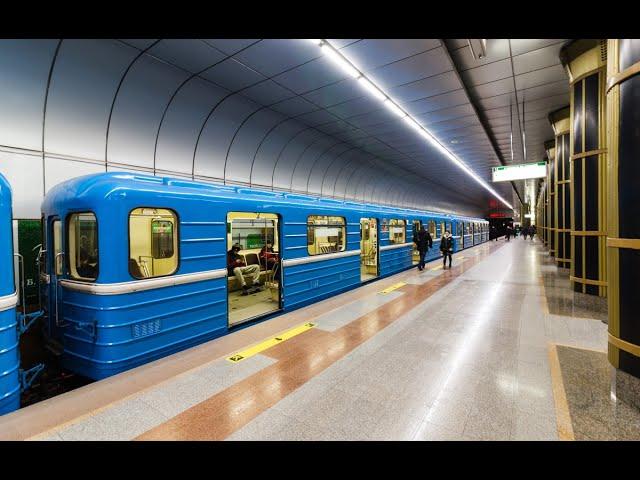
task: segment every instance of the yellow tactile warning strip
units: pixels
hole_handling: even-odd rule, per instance
[[[555,343],[548,343],[548,350],[551,374],[552,382],[552,388],[555,404],[557,423],[558,438],[561,440],[575,440],[570,414],[559,362],[556,345]]]
[[[307,331],[316,325],[313,323],[309,322],[302,325],[289,329],[278,335],[253,346],[247,349],[236,353],[226,359],[233,363],[237,363],[247,358],[249,358],[264,351],[289,339]]]
[[[402,287],[406,285],[406,282],[400,282],[395,284],[394,284],[387,288],[381,291],[380,292],[380,293],[385,294],[387,294]]]

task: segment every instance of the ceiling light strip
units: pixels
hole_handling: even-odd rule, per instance
[[[451,161],[455,164],[498,199],[508,207],[512,209],[512,205],[501,196],[463,162],[459,159],[450,151],[429,131],[406,112],[394,101],[379,88],[368,78],[346,57],[336,49],[325,39],[307,39],[320,47],[322,52],[352,78],[356,78],[363,87],[376,98],[383,102],[387,108],[400,117],[411,127],[427,140]]]

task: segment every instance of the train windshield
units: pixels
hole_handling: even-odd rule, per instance
[[[69,250],[69,265],[71,277],[80,280],[96,280],[98,273],[98,245],[97,222],[95,215],[92,213],[74,213],[69,218],[68,228]]]

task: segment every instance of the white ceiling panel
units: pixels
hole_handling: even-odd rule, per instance
[[[440,41],[436,39],[365,39],[354,43],[342,49],[344,54],[354,59],[355,66],[364,71],[368,71],[382,66],[440,46]]]

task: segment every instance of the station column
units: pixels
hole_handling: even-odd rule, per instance
[[[570,128],[570,107],[568,106],[549,113],[549,120],[555,133],[555,156],[552,175],[554,186],[553,196],[554,208],[554,243],[557,266],[563,268],[569,268],[571,263],[570,224]]]
[[[615,377],[619,391],[623,385],[634,385],[627,397],[637,405],[640,403],[640,318],[640,295],[638,291],[640,279],[640,129],[640,54],[640,39],[614,39],[608,41],[607,80],[607,114],[609,157],[608,168],[609,196],[607,222],[607,265],[609,284],[608,300],[609,310],[608,358],[612,365],[624,373]]]
[[[606,296],[606,288],[606,119],[605,94],[607,41],[595,39],[580,39],[569,43],[560,51],[560,58],[569,76],[570,82],[571,138],[571,274],[570,278],[575,292]]]
[[[546,234],[546,200],[547,202],[546,193],[546,179],[541,179],[539,186],[536,208],[536,228],[539,238],[543,241],[543,245],[547,245]]]
[[[555,160],[555,140],[549,140],[544,143],[545,152],[546,152],[548,160],[546,184],[547,184],[547,209],[546,226],[545,230],[547,237],[547,241],[546,243],[549,249],[549,252],[552,257],[556,257],[554,228],[555,222]]]

